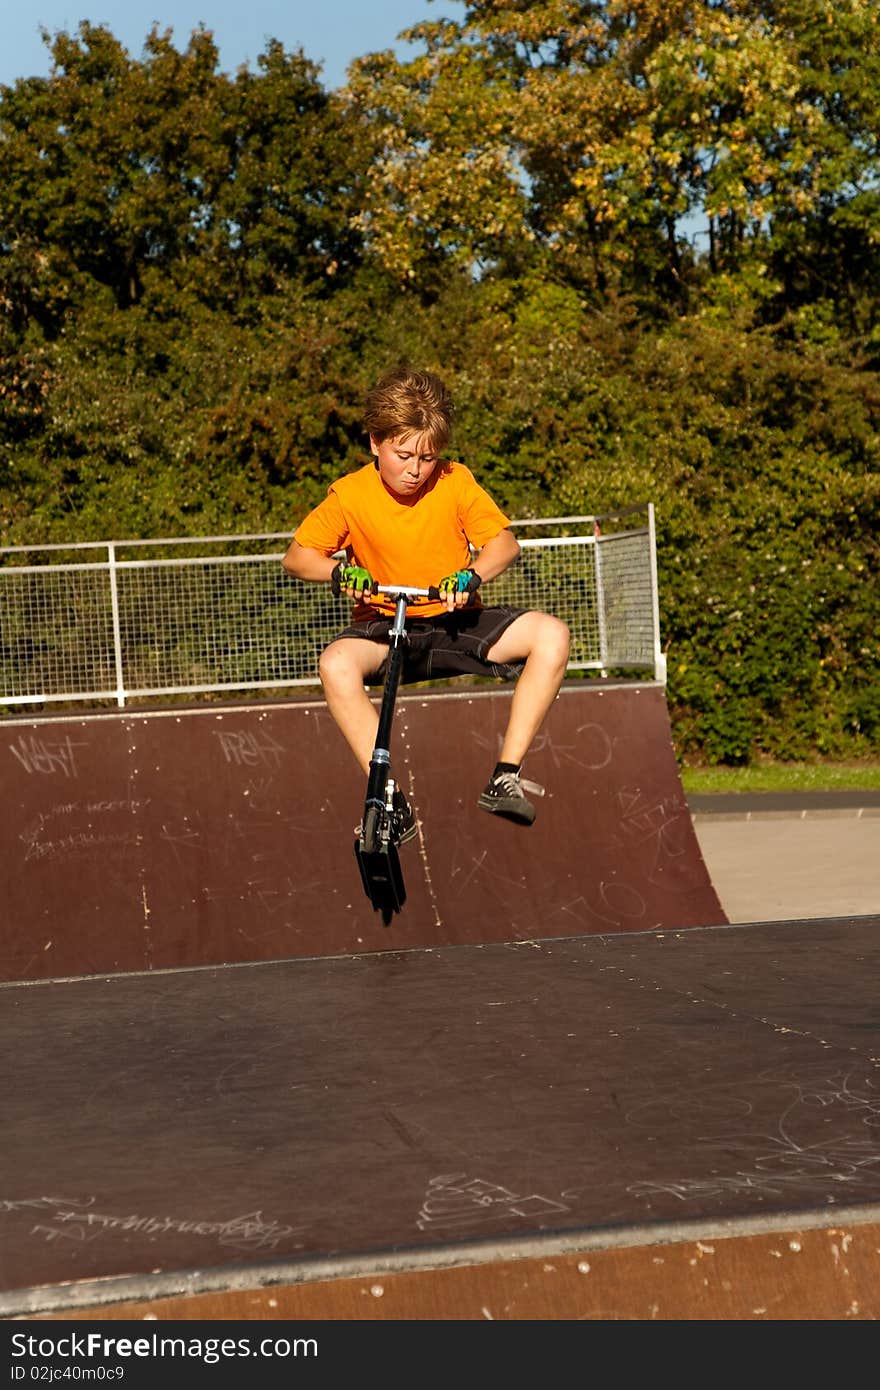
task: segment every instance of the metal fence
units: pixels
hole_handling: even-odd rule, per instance
[[[64,701],[118,703],[161,696],[288,688],[318,684],[317,665],[322,646],[349,621],[350,604],[332,596],[328,586],[301,582],[284,575],[280,562],[290,534],[139,540],[0,549],[0,707]],[[660,649],[653,506],[643,503],[610,515],[554,518],[513,522],[523,552],[517,564],[486,587],[485,601],[546,610],[568,622],[572,636],[570,670],[615,671],[648,669],[659,682],[666,678]]]

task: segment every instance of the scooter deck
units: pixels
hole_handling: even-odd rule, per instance
[[[359,837],[353,844],[365,892],[375,910],[380,911],[385,925],[389,924],[394,914],[401,910],[406,900],[406,892],[396,843],[389,839],[373,849],[367,850]]]

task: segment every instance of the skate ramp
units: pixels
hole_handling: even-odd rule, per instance
[[[0,790],[4,806],[0,843],[7,871],[0,889],[0,978],[15,981],[453,945],[724,925],[727,920],[704,866],[679,778],[662,687],[574,681],[562,689],[525,763],[526,775],[546,787],[533,827],[516,827],[480,812],[474,803],[497,758],[509,711],[510,687],[401,695],[395,716],[391,761],[419,816],[420,835],[400,852],[408,897],[402,912],[384,926],[363,892],[352,845],[366,785],[321,700],[10,720],[0,725]]]
[[[0,1314],[7,1316],[314,1318],[873,1319],[880,1315],[876,1271],[880,1185],[877,1088],[877,917],[441,947],[1,986],[0,1053],[7,1061],[0,1185]]]
[[[663,693],[657,686],[573,684],[562,689],[525,769],[548,789],[530,830],[495,822],[474,807],[507,721],[509,691],[409,694],[398,703],[392,757],[420,815],[420,841],[403,852],[409,901],[386,928],[363,897],[351,842],[365,787],[321,701],[9,721],[0,728],[0,786],[4,795],[0,1041],[6,1141],[0,1149],[0,1317],[73,1320],[144,1319],[876,1319],[876,1250],[880,1239],[875,916],[729,925],[705,869],[678,776]]]

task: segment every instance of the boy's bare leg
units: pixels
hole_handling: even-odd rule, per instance
[[[339,638],[322,651],[319,663],[319,672],[329,710],[363,771],[368,775],[378,727],[378,712],[365,689],[365,681],[378,671],[388,652],[388,645],[361,638]]]
[[[529,611],[515,620],[487,653],[487,660],[502,663],[525,659],[525,665],[515,684],[510,714],[500,754],[499,761],[520,765],[557,694],[564,678],[569,655],[570,635],[565,623],[551,615],[537,611]]]

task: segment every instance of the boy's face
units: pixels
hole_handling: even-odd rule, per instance
[[[370,440],[371,449],[377,460],[379,472],[383,482],[392,492],[401,497],[413,497],[430,477],[441,460],[440,453],[429,436],[416,433],[405,433],[396,437],[379,442],[371,435]]]

